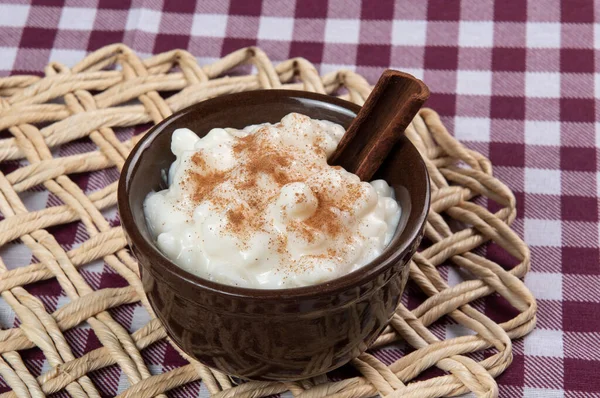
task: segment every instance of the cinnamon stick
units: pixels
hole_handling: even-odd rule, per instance
[[[373,176],[403,134],[407,127],[429,96],[429,89],[422,81],[408,74],[393,70],[386,70],[382,75],[357,116],[346,132],[333,155],[329,159],[330,165],[338,165],[359,176],[362,181],[369,181]]]

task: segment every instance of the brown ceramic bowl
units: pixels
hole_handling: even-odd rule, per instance
[[[429,181],[425,165],[415,147],[405,137],[397,144],[376,177],[385,179],[395,190],[402,212],[399,227],[389,246],[378,258],[354,272],[329,282],[307,287],[276,290],[262,290],[230,286],[212,282],[186,272],[173,263],[158,250],[147,228],[142,205],[149,191],[166,188],[161,175],[175,159],[170,150],[171,135],[176,128],[187,127],[202,137],[215,126],[240,128],[253,124],[278,121],[289,112],[298,112],[314,118],[330,120],[347,127],[361,107],[330,96],[289,90],[269,90],[239,93],[208,100],[178,112],[152,128],[133,150],[123,168],[118,190],[118,205],[122,224],[130,245],[139,262],[143,285],[151,305],[172,339],[184,351],[204,364],[244,378],[270,380],[295,380],[319,375],[341,366],[360,354],[375,340],[391,318],[399,302],[407,279],[409,268],[407,264],[419,244],[429,205]]]

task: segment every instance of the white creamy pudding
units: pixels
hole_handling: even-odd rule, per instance
[[[395,232],[401,211],[394,197],[393,189],[384,181],[361,182],[357,176],[327,162],[345,132],[342,126],[327,121],[315,120],[301,114],[291,113],[283,118],[280,123],[249,126],[242,130],[214,128],[202,139],[188,129],[178,129],[173,133],[171,149],[176,158],[168,173],[168,189],[151,193],[145,198],[144,211],[148,225],[159,249],[183,269],[209,280],[242,287],[269,289],[287,288],[313,285],[343,276],[371,261],[383,251]]]

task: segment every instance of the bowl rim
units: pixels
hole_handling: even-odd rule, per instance
[[[182,269],[169,259],[153,244],[142,235],[133,216],[128,194],[130,182],[145,149],[149,147],[156,138],[165,131],[166,127],[180,117],[192,111],[197,114],[202,114],[199,110],[206,106],[226,100],[244,101],[252,97],[273,99],[287,97],[308,99],[338,106],[357,114],[361,107],[351,102],[329,95],[297,90],[279,89],[267,89],[234,93],[208,99],[179,110],[153,126],[139,141],[130,152],[122,168],[118,184],[117,197],[118,212],[123,230],[130,240],[130,244],[159,264],[160,268],[176,279],[200,289],[204,289],[231,297],[254,299],[296,299],[335,294],[361,284],[374,278],[396,262],[407,252],[419,237],[424,226],[430,205],[430,182],[427,168],[419,152],[409,139],[405,137],[406,144],[410,145],[417,154],[425,175],[425,190],[424,207],[420,209],[412,207],[410,211],[418,212],[417,221],[406,239],[398,243],[396,250],[388,250],[389,244],[380,255],[368,263],[345,275],[319,284],[300,287],[273,289],[260,289],[228,285],[206,279]],[[142,267],[169,284],[163,275],[157,275],[150,267],[146,267],[137,259],[140,271]],[[404,230],[394,234],[403,234]]]

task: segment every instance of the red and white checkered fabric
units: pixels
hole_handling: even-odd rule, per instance
[[[51,59],[71,66],[89,52],[111,43],[122,42],[143,55],[179,48],[187,49],[202,62],[210,62],[238,48],[258,44],[274,62],[301,55],[325,72],[342,68],[354,70],[374,82],[385,67],[403,70],[423,79],[433,92],[427,105],[441,113],[445,125],[463,142],[492,159],[496,175],[515,191],[519,208],[515,227],[532,249],[532,269],[525,281],[539,301],[538,327],[522,341],[516,341],[513,364],[499,379],[501,397],[600,397],[600,155],[600,3],[590,0],[379,0],[361,2],[352,0],[203,0],[198,2],[173,0],[34,0],[30,2],[5,0],[0,5],[0,74],[40,74]],[[152,371],[159,373],[185,363],[164,341],[142,352]],[[102,263],[84,267],[82,273],[92,287],[123,286],[127,283]],[[26,286],[52,311],[67,299],[55,280]],[[127,385],[117,366],[92,373],[92,378],[105,395],[113,395]],[[76,356],[101,345],[86,324],[66,334]],[[114,317],[132,331],[147,321],[147,314],[139,304],[112,310]],[[0,254],[10,269],[30,263],[32,254],[22,245],[10,244]],[[110,171],[72,177],[89,193],[115,180],[118,175]],[[52,231],[63,246],[70,248],[86,239],[84,230],[74,224]],[[511,317],[509,303],[490,297],[479,305],[497,322]],[[48,364],[37,349],[22,353],[34,375],[46,371]],[[30,193],[24,200],[31,210],[53,205],[53,196],[43,191]],[[177,396],[208,395],[206,389],[196,382],[170,393]],[[17,321],[7,304],[0,300],[0,325],[7,328]],[[432,326],[442,337],[465,333],[455,324]],[[64,154],[92,150],[90,142],[69,144],[60,149]],[[510,259],[494,246],[487,248],[487,255],[510,268]],[[383,349],[377,357],[390,361],[403,354],[402,349]],[[5,174],[16,166],[6,162],[1,168]],[[115,211],[106,216],[118,223]],[[409,289],[408,306],[416,292]],[[0,392],[7,388],[0,379]]]

